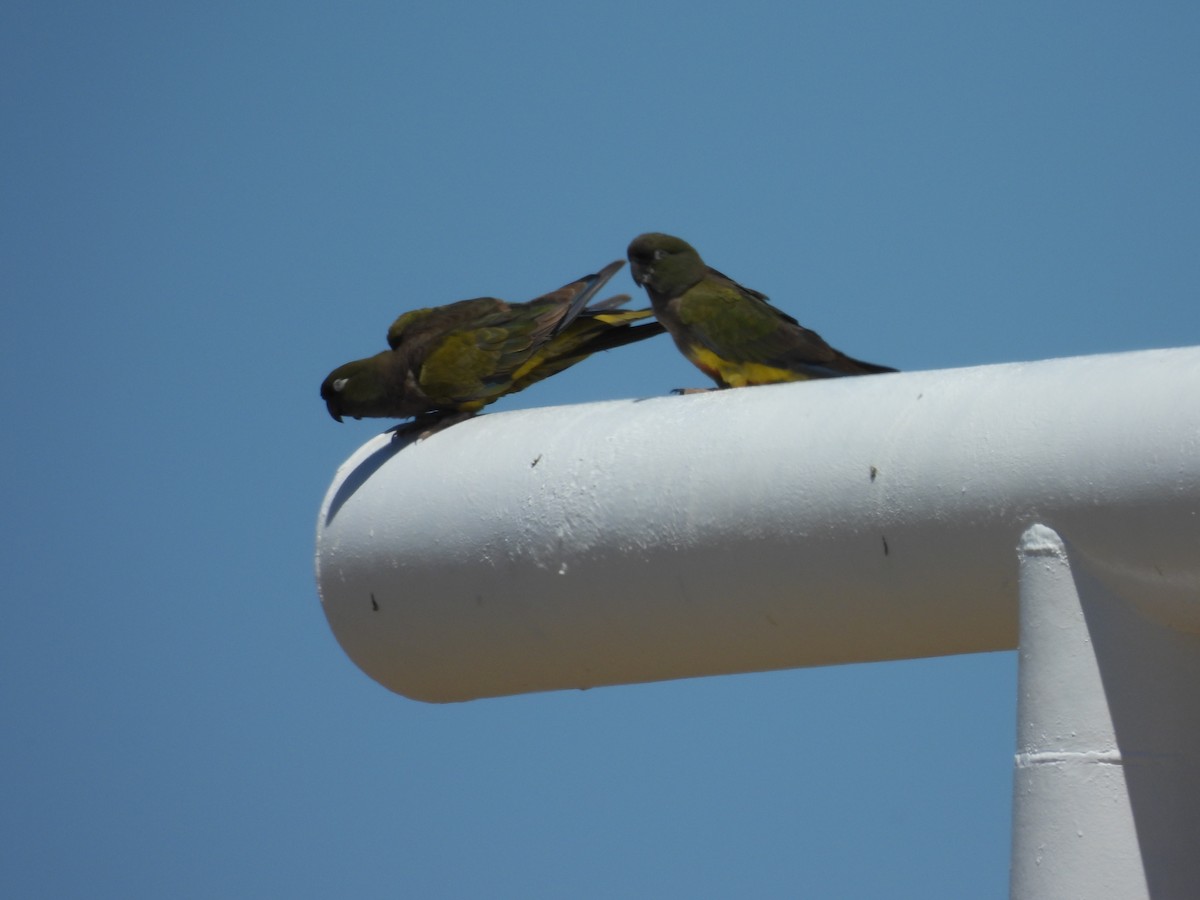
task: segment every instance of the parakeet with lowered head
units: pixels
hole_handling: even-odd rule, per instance
[[[343,417],[417,418],[409,426],[398,426],[398,435],[417,430],[424,436],[473,415],[492,402],[576,364],[595,352],[614,348],[663,333],[662,325],[650,320],[652,311],[620,309],[629,298],[622,294],[588,307],[588,303],[624,263],[616,260],[601,270],[526,303],[509,303],[489,296],[406,312],[396,319],[387,333],[390,350],[337,367],[322,383],[321,395],[331,416],[340,422]]]

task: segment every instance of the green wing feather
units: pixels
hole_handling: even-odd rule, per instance
[[[753,364],[782,370],[799,378],[828,377],[837,375],[892,371],[888,368],[858,361],[833,348],[817,333],[799,324],[797,320],[770,304],[766,296],[743,286],[714,270],[709,270],[709,274],[680,297],[678,314],[693,342],[731,364]]]
[[[819,364],[833,360],[836,353],[819,335],[803,327],[793,318],[769,304],[765,296],[745,289],[733,281],[719,275],[705,279],[685,293],[679,305],[680,318],[702,344],[712,351],[732,360],[779,366],[795,361]]]
[[[616,260],[597,273],[578,280],[523,304],[509,304],[494,298],[479,298],[403,314],[393,323],[388,334],[389,346],[409,352],[418,363],[416,380],[421,392],[440,407],[473,411],[550,374],[550,370],[536,378],[526,377],[548,357],[562,357],[562,351],[544,352],[546,347],[562,337],[597,292],[624,263]],[[569,361],[562,361],[554,371],[559,371],[587,356],[586,352]]]
[[[613,310],[614,301],[625,302],[629,297],[613,298],[583,312],[566,328],[535,354],[516,376],[513,389],[517,391],[566,369],[585,359],[591,354],[618,347],[664,333],[665,329],[659,322],[652,321],[635,327],[633,323],[653,318],[653,311],[649,309],[631,310]]]

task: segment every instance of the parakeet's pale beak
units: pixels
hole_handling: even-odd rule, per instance
[[[339,423],[343,422],[341,412],[341,392],[349,379],[344,377],[335,379],[334,376],[340,369],[332,373],[321,385],[320,395],[326,402],[327,410],[332,418]]]

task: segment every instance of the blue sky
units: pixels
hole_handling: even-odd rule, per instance
[[[55,897],[740,896],[1007,897],[1016,660],[1012,653],[748,675],[430,706],[388,693],[353,667],[326,627],[311,574],[315,514],[337,465],[387,422],[333,423],[316,391],[334,365],[375,352],[397,312],[485,293],[524,300],[620,257],[634,234],[657,229],[688,237],[713,265],[762,292],[851,355],[910,370],[1200,343],[1200,7],[1187,3],[837,3],[388,4],[66,3],[14,0],[0,9],[0,219],[5,309],[3,344],[7,602],[0,646],[4,747],[0,894]],[[591,360],[492,409],[654,395],[704,380],[662,338]]]

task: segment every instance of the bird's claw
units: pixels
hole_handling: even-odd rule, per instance
[[[417,416],[407,423],[401,423],[388,430],[392,435],[392,442],[397,443],[409,441],[419,442],[453,425],[473,417],[475,413],[457,412],[453,413],[426,413]]]

